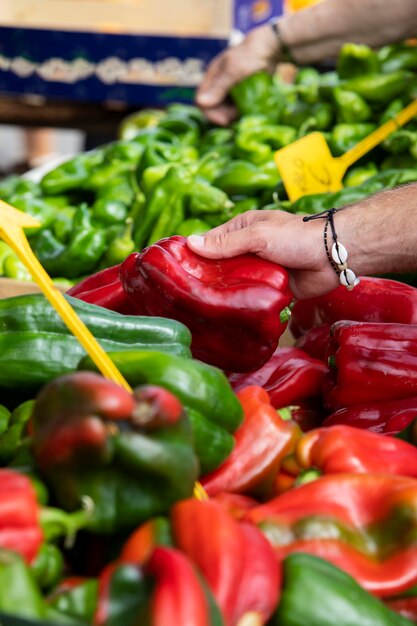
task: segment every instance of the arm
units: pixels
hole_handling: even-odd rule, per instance
[[[322,294],[338,286],[339,280],[326,255],[323,240],[324,220],[302,221],[302,216],[273,211],[252,211],[242,215],[200,237],[192,236],[188,238],[188,245],[197,253],[209,258],[224,258],[250,252],[284,266],[290,271],[292,288],[295,296],[300,299]],[[399,272],[417,271],[417,183],[379,193],[366,200],[337,212],[334,219],[338,237],[349,253],[349,265],[357,275],[366,275]]]
[[[301,64],[312,63],[336,56],[341,46],[347,41],[366,43],[375,47],[401,40],[414,35],[417,31],[417,2],[413,0],[397,0],[389,2],[385,0],[327,0],[322,3],[296,13],[284,16],[279,21],[282,40],[296,62]],[[272,72],[283,56],[283,50],[269,23],[251,31],[240,45],[230,48],[214,59],[197,93],[196,102],[203,109],[210,120],[219,124],[227,124],[234,118],[234,108],[224,102],[231,87],[254,72],[265,70]]]

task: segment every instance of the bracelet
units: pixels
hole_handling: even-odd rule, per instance
[[[335,228],[334,221],[334,216],[338,209],[333,208],[315,215],[302,217],[304,222],[322,218],[326,219],[324,230],[324,244],[326,253],[331,265],[338,276],[341,284],[346,287],[349,291],[359,284],[360,280],[353,271],[347,266],[348,253],[345,247],[339,242]],[[328,241],[328,228],[330,224],[333,240],[331,250],[329,250]]]
[[[278,41],[281,52],[282,61],[291,63],[296,64],[292,57],[291,52],[288,46],[283,39],[281,30],[280,25],[280,18],[272,18],[269,22],[274,33]]]

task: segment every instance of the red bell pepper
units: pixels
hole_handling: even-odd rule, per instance
[[[417,623],[417,596],[413,596],[409,597],[388,599],[385,600],[385,604],[392,610],[398,613],[403,617],[411,621],[412,622]]]
[[[335,410],[352,405],[377,401],[400,399],[417,395],[417,324],[374,323],[342,321],[334,324],[331,329],[331,340],[328,351],[330,375],[325,386],[325,401],[328,408]]]
[[[151,603],[151,626],[166,626],[170,624],[177,624],[183,626],[211,626],[210,612],[207,598],[195,571],[189,559],[175,548],[157,547],[151,556],[146,568],[148,573],[152,574],[156,579],[156,584]]]
[[[128,298],[124,291],[119,275],[120,269],[120,265],[116,265],[105,269],[87,277],[72,287],[67,291],[67,295],[73,296],[86,302],[100,306],[121,313],[128,313],[130,307]]]
[[[383,474],[338,474],[325,476],[284,493],[267,503],[249,510],[246,516],[247,520],[258,525],[270,541],[280,562],[293,552],[306,552],[327,560],[351,575],[366,589],[378,596],[387,597],[402,593],[417,583],[417,546],[414,540],[417,517],[417,479]]]
[[[172,545],[170,533],[169,523],[167,519],[162,517],[157,517],[144,523],[131,534],[123,546],[120,556],[121,561],[127,563],[132,563],[142,565],[146,563],[151,555],[155,547],[159,545]]]
[[[40,513],[35,491],[29,479],[25,476],[15,471],[7,469],[0,469],[0,548],[11,550],[20,554],[30,564],[36,557],[43,540],[43,533],[40,523]]]
[[[269,361],[261,368],[255,372],[243,374],[234,373],[227,376],[235,392],[251,385],[257,385],[265,389],[268,393],[271,405],[278,409],[304,401],[321,397],[321,387],[324,376],[328,371],[328,367],[321,361],[313,359],[301,350],[293,347],[283,347],[277,349]]]
[[[292,296],[289,288],[287,272],[280,266],[250,254],[219,260],[206,259],[194,253],[188,248],[185,237],[175,236],[160,241],[138,253],[131,254],[122,264],[120,274],[123,286],[131,301],[132,313],[168,317],[183,322],[192,332],[192,353],[196,358],[229,371],[248,371],[258,369],[271,357],[286,326],[280,319],[280,315],[291,302]]]
[[[235,446],[228,458],[216,469],[202,478],[201,482],[207,493],[211,496],[223,491],[253,495],[266,494],[270,492],[282,459],[294,449],[295,443],[300,434],[298,426],[292,421],[284,421],[272,406],[267,392],[260,387],[252,386],[245,388],[238,392],[238,397],[244,410],[244,422],[234,434]]]
[[[171,512],[172,527],[175,543],[198,567],[207,581],[222,611],[227,626],[236,626],[244,615],[251,612],[259,615],[260,623],[264,624],[272,614],[278,602],[281,583],[281,572],[270,545],[260,532],[252,525],[234,520],[217,502],[211,501],[184,500],[176,505]]]
[[[340,409],[329,416],[324,420],[322,426],[326,427],[339,424],[343,424],[379,433],[394,435],[408,426],[417,416],[417,396],[384,402],[376,402],[365,404],[360,404],[347,407]]]
[[[296,446],[295,455],[299,465],[304,469],[316,468],[326,473],[378,473],[395,474],[404,476],[417,477],[417,448],[405,441],[388,436],[384,437],[378,434],[344,425],[338,425],[311,431],[300,438]]]
[[[324,324],[332,324],[341,320],[377,322],[394,322],[408,324],[417,323],[417,289],[403,283],[383,278],[363,277],[360,283],[353,291],[348,292],[342,285],[324,295],[297,302],[293,308],[290,323],[290,330],[294,336],[298,337],[315,327]]]
[[[330,338],[330,324],[323,324],[309,330],[298,338],[295,344],[295,347],[301,349],[311,357],[323,361],[327,363],[326,353]]]

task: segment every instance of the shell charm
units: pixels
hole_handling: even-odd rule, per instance
[[[348,257],[348,253],[345,247],[340,242],[335,242],[332,246],[331,251],[331,255],[333,260],[336,265],[345,265],[347,261]],[[345,269],[347,268],[342,268]]]
[[[349,269],[344,269],[340,274],[339,279],[340,277],[340,283],[345,286],[348,290],[352,290],[360,281],[356,276],[356,275],[352,270],[348,268]]]

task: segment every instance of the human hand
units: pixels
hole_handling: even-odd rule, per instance
[[[278,40],[269,24],[254,29],[249,33],[241,44],[227,49],[215,58],[211,63],[196,95],[196,103],[203,111],[209,120],[216,124],[227,125],[233,120],[236,114],[235,106],[227,102],[228,93],[233,86],[252,74],[264,70],[273,72],[279,60],[281,52]]]
[[[338,277],[331,267],[325,252],[323,240],[323,221],[302,222],[302,217],[277,210],[256,210],[244,213],[205,234],[204,237],[190,236],[187,241],[189,248],[204,257],[213,259],[228,258],[247,253],[253,253],[263,258],[283,266],[290,272],[290,288],[298,300],[326,293],[339,285]]]

